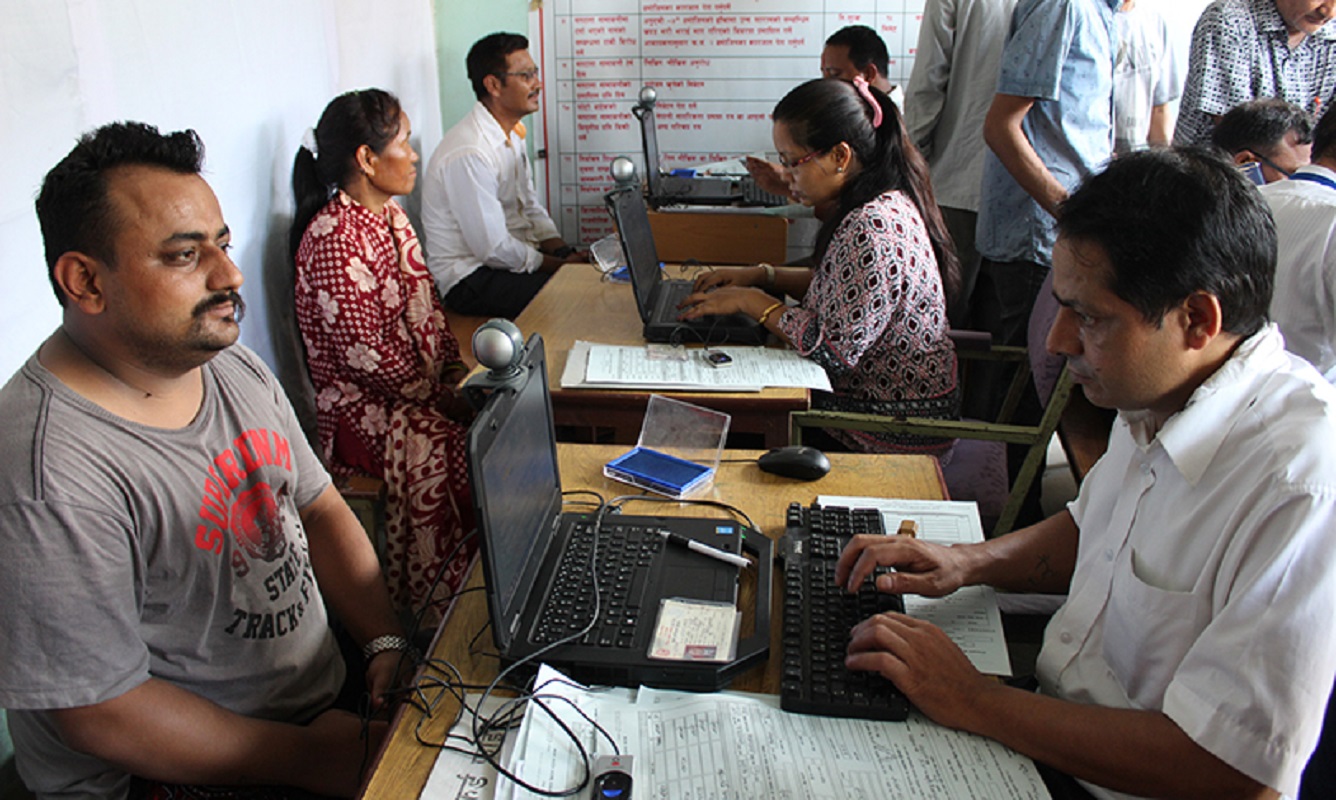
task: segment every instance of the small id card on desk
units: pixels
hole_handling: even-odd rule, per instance
[[[656,659],[703,662],[728,662],[733,660],[736,648],[738,632],[741,621],[741,612],[729,604],[682,598],[666,598],[661,603],[649,656]]]

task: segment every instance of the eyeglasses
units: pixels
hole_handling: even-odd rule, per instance
[[[1251,149],[1245,150],[1255,157],[1261,163],[1271,168],[1271,169],[1287,178],[1292,176],[1292,171],[1282,168],[1273,161],[1265,156]]]
[[[497,73],[501,76],[508,76],[521,78],[528,83],[533,83],[539,76],[539,70],[536,68],[529,70]]]
[[[821,150],[814,150],[794,160],[790,161],[781,154],[778,158],[779,163],[784,169],[792,170],[812,160],[825,152]]]

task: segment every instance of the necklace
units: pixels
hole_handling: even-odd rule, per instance
[[[115,383],[146,399],[154,397],[153,393],[121,377],[107,367],[79,344],[69,333],[62,328],[60,332],[64,339],[74,351],[85,360],[111,379]]]

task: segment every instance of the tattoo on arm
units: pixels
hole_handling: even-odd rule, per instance
[[[1055,578],[1057,574],[1049,562],[1049,557],[1047,554],[1039,556],[1034,573],[1028,582],[1037,588],[1043,587],[1049,585]]]

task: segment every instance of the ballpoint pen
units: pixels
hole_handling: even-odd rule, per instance
[[[677,534],[665,529],[660,529],[659,534],[672,544],[686,548],[701,554],[741,568],[746,568],[749,564],[746,558],[738,555],[721,550],[688,537]]]

